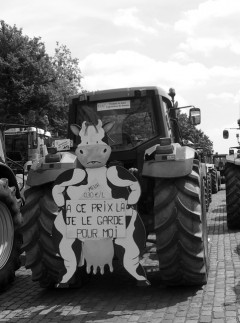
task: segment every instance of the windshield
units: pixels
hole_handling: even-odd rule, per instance
[[[112,150],[126,150],[131,149],[142,143],[147,141],[157,135],[154,124],[152,109],[152,99],[149,97],[142,97],[140,98],[133,98],[125,100],[121,100],[102,102],[84,103],[81,106],[78,110],[77,122],[80,126],[83,121],[91,121],[96,123],[97,119],[101,119],[104,126],[108,122],[114,122],[114,127],[108,132],[108,143],[112,148]],[[95,113],[93,116],[93,109]]]
[[[216,166],[225,164],[226,162],[226,156],[217,156],[219,157],[214,157],[214,162]]]
[[[15,135],[5,134],[5,139],[6,153],[9,158],[15,161],[19,161],[27,159],[28,143],[27,133],[22,133],[24,134]]]

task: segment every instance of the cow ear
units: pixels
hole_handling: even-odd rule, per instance
[[[79,131],[80,133],[81,127],[80,126],[76,124],[72,124],[71,126],[70,124],[70,128],[74,135],[75,134],[77,136],[79,136]]]
[[[104,129],[105,133],[107,133],[111,130],[115,123],[114,121],[112,122],[108,122],[101,127]]]

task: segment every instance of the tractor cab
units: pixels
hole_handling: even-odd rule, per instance
[[[85,120],[96,125],[99,118],[103,124],[114,123],[114,125],[107,135],[107,139],[112,151],[109,161],[119,160],[123,162],[125,167],[129,168],[133,167],[141,170],[143,166],[144,156],[147,150],[153,148],[157,145],[162,145],[171,146],[172,143],[178,143],[182,145],[182,140],[177,118],[179,107],[172,102],[171,98],[163,89],[156,87],[146,87],[142,88],[129,88],[106,90],[81,94],[72,98],[70,106],[69,117],[69,132],[68,137],[73,140],[73,148],[79,144],[79,138],[73,135],[70,130],[70,124],[81,124]],[[191,106],[189,114],[189,122],[195,125],[199,124],[201,119],[200,113],[200,109]]]

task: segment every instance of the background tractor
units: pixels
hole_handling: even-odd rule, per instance
[[[216,168],[220,175],[220,184],[224,184],[225,182],[225,171],[226,155],[228,154],[221,154],[215,153],[217,154],[213,154],[213,162]]]
[[[163,89],[156,87],[135,87],[91,92],[77,95],[71,98],[69,110],[69,129],[71,124],[81,125],[84,120],[94,125],[99,118],[103,124],[114,121],[114,125],[107,135],[108,143],[111,147],[111,154],[107,166],[119,165],[131,171],[138,180],[141,186],[141,196],[138,203],[138,210],[146,229],[147,235],[154,233],[161,278],[167,285],[199,285],[206,284],[209,264],[205,196],[204,171],[207,166],[198,160],[197,153],[193,148],[183,145],[178,118],[179,108],[174,101],[175,91],[171,88],[168,95]],[[25,191],[26,202],[22,210],[23,216],[22,232],[23,236],[23,248],[26,252],[26,267],[32,269],[32,279],[39,282],[42,287],[51,287],[57,284],[64,271],[63,260],[56,250],[52,236],[54,228],[53,223],[56,217],[58,209],[52,198],[52,190],[55,179],[64,171],[77,167],[81,167],[74,151],[79,143],[79,136],[75,136],[69,130],[69,138],[73,143],[73,149],[67,152],[56,152],[53,148],[33,166],[28,175],[27,184],[30,188]],[[188,105],[189,111],[189,122],[195,125],[200,124],[200,109]],[[79,285],[81,276],[77,271],[70,285]]]
[[[38,155],[43,155],[43,150],[45,146],[51,146],[51,133],[42,129],[34,127],[35,126],[16,124],[5,124],[4,131],[5,136],[5,140],[6,154],[8,158],[14,161],[23,166],[24,166],[25,172],[29,170],[32,164],[33,160],[35,160]]]
[[[200,162],[201,162],[202,172],[205,185],[205,196],[206,210],[208,211],[210,205],[212,201],[212,194],[216,194],[220,188],[220,174],[213,163],[213,157],[212,152],[207,151],[202,147],[193,144],[192,146],[197,152],[197,156]]]
[[[22,219],[20,208],[23,204],[17,179],[13,171],[8,164],[9,163],[21,172],[22,176],[21,185],[24,186],[24,179],[23,168],[6,157],[4,137],[4,131],[3,127],[0,127],[0,291],[6,289],[14,279],[16,270],[20,267],[20,258],[22,239],[19,230]]]
[[[207,166],[211,179],[211,190],[212,194],[216,194],[221,188],[221,177],[220,172],[217,168],[214,162],[213,152],[207,152],[205,159],[205,162]]]
[[[225,172],[226,195],[227,217],[227,224],[229,229],[240,229],[240,203],[239,199],[240,189],[240,149],[239,134],[237,133],[236,135],[238,143],[238,146],[234,147],[230,147],[229,151],[229,155],[226,155]],[[223,138],[228,140],[229,136],[229,132],[226,128],[223,132]],[[240,118],[238,121],[238,128],[229,128],[231,129],[240,130]]]

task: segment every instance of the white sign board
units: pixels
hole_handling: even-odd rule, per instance
[[[81,240],[89,239],[93,240],[103,238],[122,238],[126,236],[126,210],[127,200],[120,198],[122,199],[111,199],[101,200],[97,199],[77,200],[66,200],[66,216],[67,238],[77,238]]]
[[[115,101],[109,102],[97,103],[97,111],[115,110],[116,109],[129,109],[130,107],[130,100],[125,100],[121,101]]]
[[[70,150],[70,147],[72,147],[72,144],[70,139],[58,139],[53,142],[53,147],[57,148],[57,151],[61,151]]]

